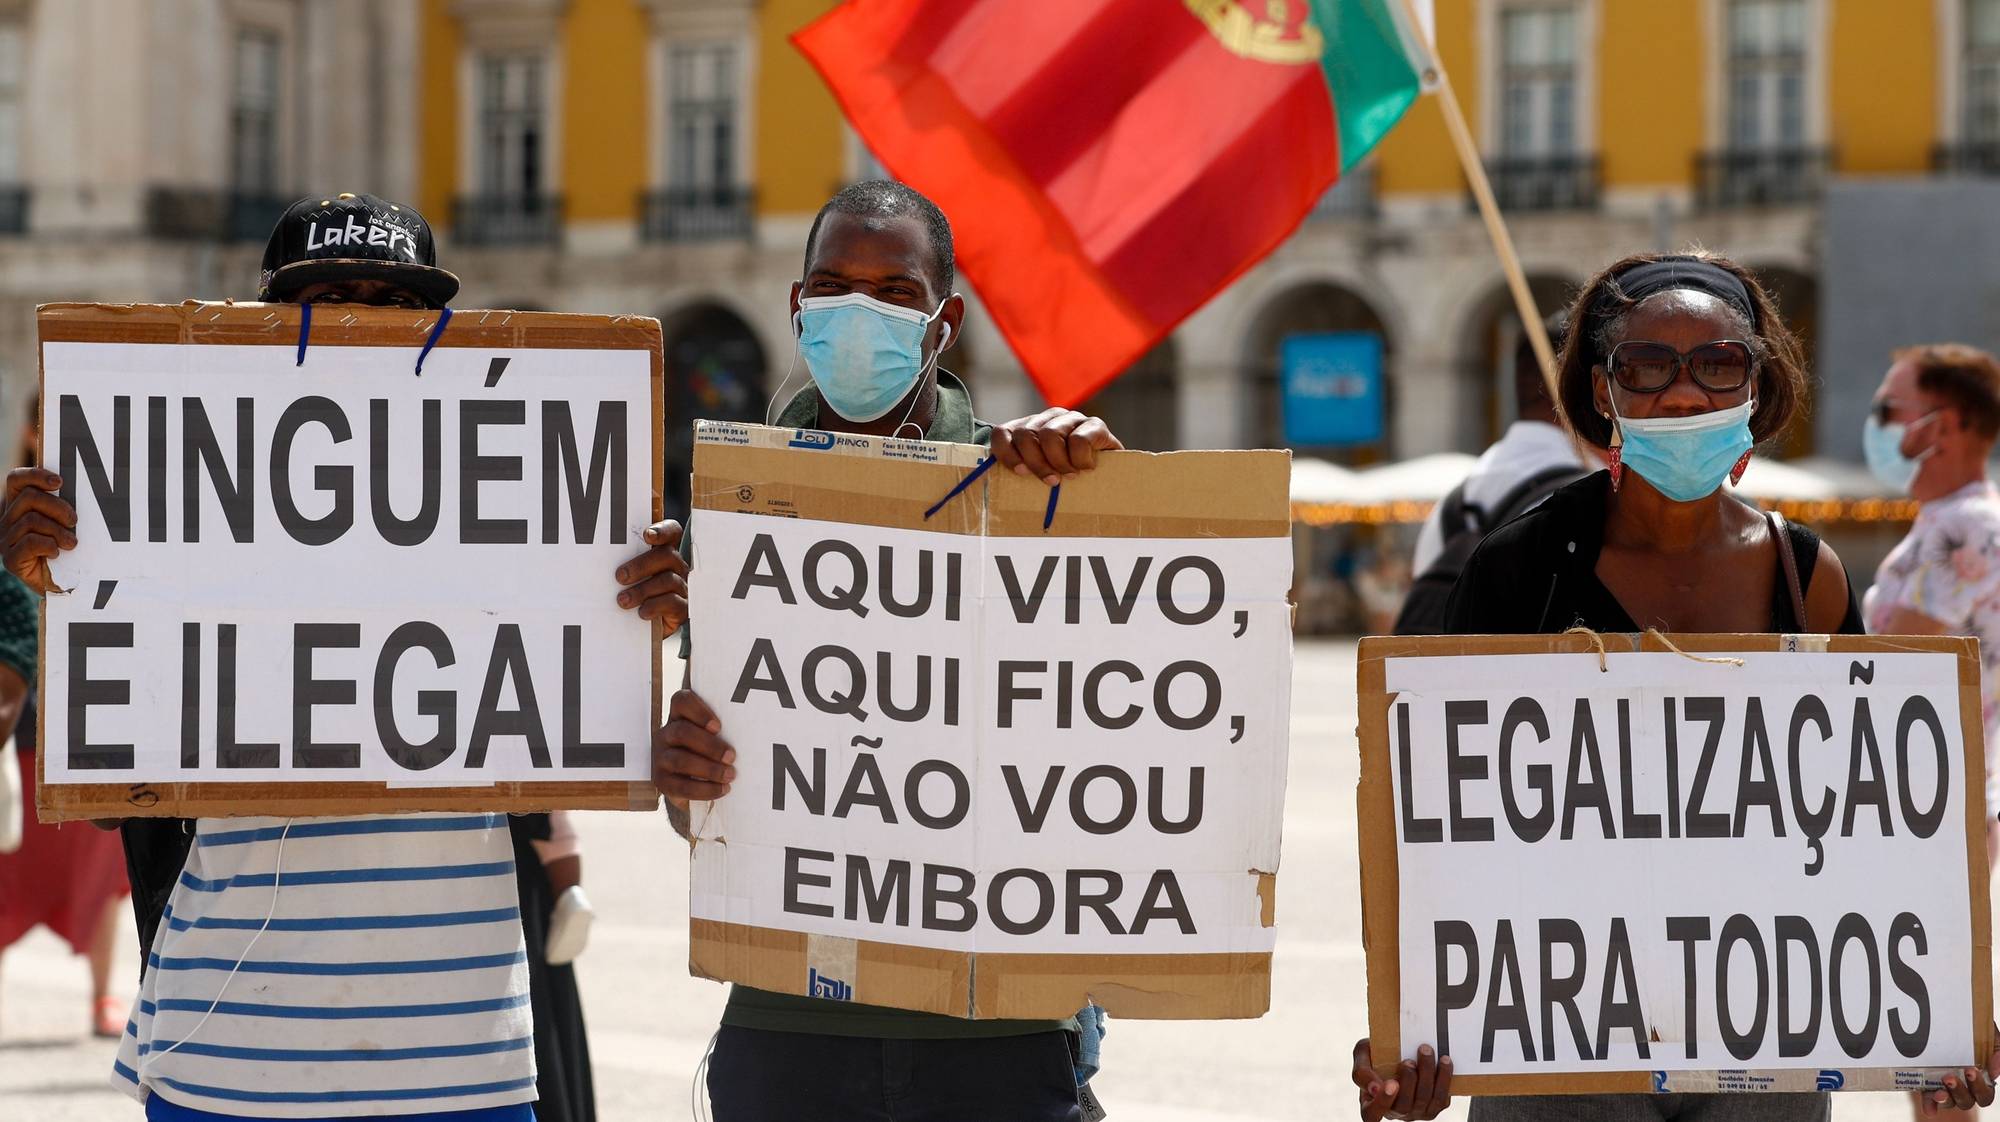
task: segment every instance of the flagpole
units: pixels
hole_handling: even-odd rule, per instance
[[[1436,83],[1435,97],[1442,111],[1454,147],[1495,250],[1522,322],[1524,333],[1539,361],[1552,401],[1560,401],[1557,386],[1555,356],[1546,328],[1510,235],[1496,201],[1481,156],[1435,45],[1428,43],[1430,76]],[[1400,0],[1413,28],[1421,41],[1421,22],[1413,0]]]

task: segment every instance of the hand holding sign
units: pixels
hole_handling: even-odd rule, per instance
[[[1940,1089],[1919,1095],[1922,1115],[1933,1116],[1947,1110],[1970,1111],[1993,1105],[1996,1077],[2000,1077],[2000,1050],[1995,1050],[1988,1060],[1985,1071],[1967,1067],[1961,1075],[1946,1076]],[[2000,1029],[1996,1029],[1996,1036],[2000,1036]]]
[[[1398,1064],[1393,1077],[1385,1078],[1374,1069],[1371,1044],[1365,1037],[1355,1045],[1352,1077],[1360,1093],[1360,1116],[1364,1122],[1377,1122],[1382,1119],[1432,1119],[1449,1106],[1452,1062],[1449,1057],[1437,1057],[1428,1044],[1420,1047],[1416,1061],[1405,1060]]]
[[[1052,487],[1096,466],[1096,452],[1120,449],[1124,446],[1101,419],[1065,408],[1052,408],[1037,415],[993,426],[990,451],[1001,468],[1023,475],[1033,475]]]
[[[63,480],[53,472],[30,465],[7,472],[4,509],[0,509],[0,550],[4,550],[5,568],[38,593],[57,591],[48,565],[61,551],[76,548],[75,529],[77,518],[74,508],[58,496]]]
[[[707,703],[691,689],[681,689],[671,698],[668,721],[655,736],[654,786],[672,803],[684,810],[689,801],[718,799],[726,795],[735,777],[734,749],[719,736],[721,724]]]
[[[678,550],[684,530],[678,521],[665,520],[647,527],[641,535],[650,548],[619,567],[614,575],[621,587],[617,600],[620,607],[634,610],[644,619],[661,621],[664,634],[676,632],[687,619],[686,580],[689,569]]]

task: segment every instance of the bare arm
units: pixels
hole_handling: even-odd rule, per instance
[[[1903,606],[1897,606],[1892,609],[1886,626],[1883,630],[1883,634],[1914,635],[1934,635],[1939,636],[1951,634],[1948,625],[1932,617]]]
[[[1850,597],[1848,577],[1840,560],[1830,547],[1821,542],[1813,579],[1805,598],[1806,619],[1801,623],[1815,633],[1830,634],[1839,632],[1846,620]]]

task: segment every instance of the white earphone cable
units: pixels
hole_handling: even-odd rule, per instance
[[[140,1064],[141,1077],[161,1057],[176,1050],[196,1037],[215,1012],[237,973],[274,919],[281,881],[284,849],[289,830],[295,819],[288,818],[281,831],[274,860],[272,892],[266,916],[226,976],[208,1008],[190,1031],[168,1048],[154,1052]]]

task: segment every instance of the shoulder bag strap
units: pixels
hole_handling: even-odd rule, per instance
[[[1781,514],[1771,510],[1764,515],[1770,529],[1793,605],[1797,627],[1802,632],[1808,628],[1804,595],[1796,559],[1790,538],[1786,521]]]

